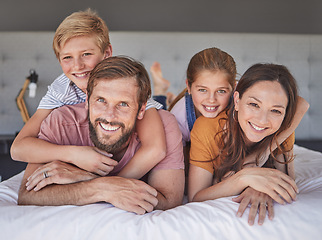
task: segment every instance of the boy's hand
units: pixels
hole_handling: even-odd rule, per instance
[[[100,150],[95,147],[87,146],[71,146],[75,149],[71,149],[71,154],[72,152],[70,163],[74,164],[80,168],[93,173],[97,174],[101,176],[105,176],[109,174],[114,168],[118,163],[118,162],[110,158],[113,155],[107,153]]]
[[[239,208],[237,214],[238,217],[241,217],[248,206],[250,205],[250,208],[248,220],[249,225],[253,225],[254,223],[255,218],[258,211],[258,224],[261,225],[263,224],[266,216],[266,212],[268,213],[268,217],[271,221],[272,220],[274,216],[273,202],[272,198],[267,195],[267,194],[259,192],[250,187],[247,187],[238,197],[231,199],[234,201],[238,203],[240,203]]]
[[[92,173],[82,170],[77,167],[67,163],[59,161],[54,161],[41,166],[35,170],[27,180],[26,187],[27,191],[32,190],[37,191],[48,185],[53,184],[69,184],[77,182],[85,181],[93,179],[99,177]]]

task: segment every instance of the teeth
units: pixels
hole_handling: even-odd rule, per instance
[[[118,126],[111,126],[110,124],[106,124],[100,123],[100,125],[104,130],[109,131],[115,131],[121,127]]]
[[[80,74],[75,74],[76,77],[83,77],[87,75],[87,73],[84,73]]]
[[[262,128],[255,125],[251,123],[250,123],[253,128],[258,131],[264,130],[266,128]]]
[[[209,107],[205,106],[206,109],[210,111],[216,110],[218,108],[216,107]]]

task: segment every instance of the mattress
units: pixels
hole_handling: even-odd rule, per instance
[[[293,203],[284,205],[274,204],[275,217],[272,221],[267,218],[262,226],[256,223],[252,226],[248,225],[248,208],[241,218],[236,216],[238,204],[232,201],[232,196],[198,203],[186,203],[176,208],[165,211],[156,210],[144,215],[137,215],[117,208],[107,203],[99,203],[82,206],[17,206],[18,189],[23,176],[22,172],[5,181],[0,183],[0,239],[30,239],[34,240],[65,239],[155,239],[254,239],[293,239],[301,239],[312,240],[322,239],[322,153],[294,145],[296,182],[300,191],[297,200]]]

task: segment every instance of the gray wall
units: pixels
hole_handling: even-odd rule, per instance
[[[0,31],[54,31],[62,20],[70,13],[90,7],[98,12],[101,17],[106,21],[110,29],[114,31],[172,31],[227,32],[275,33],[322,34],[322,0],[308,0],[304,1],[296,0],[161,0],[157,1],[151,0],[77,0],[27,0],[1,0],[0,7]]]

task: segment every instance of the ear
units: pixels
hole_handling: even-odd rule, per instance
[[[146,103],[142,105],[141,108],[138,113],[137,119],[140,120],[142,119],[145,113],[146,109],[146,107],[147,103]]]
[[[186,86],[189,94],[191,94],[191,88],[190,88],[188,83],[188,79],[186,79],[185,83],[186,81]]]
[[[237,111],[239,110],[239,100],[240,100],[239,96],[239,92],[235,91],[233,95],[234,99],[234,104],[236,112]]]
[[[113,45],[109,44],[104,52],[105,54],[104,55],[104,59],[105,59],[112,56],[112,46]]]

